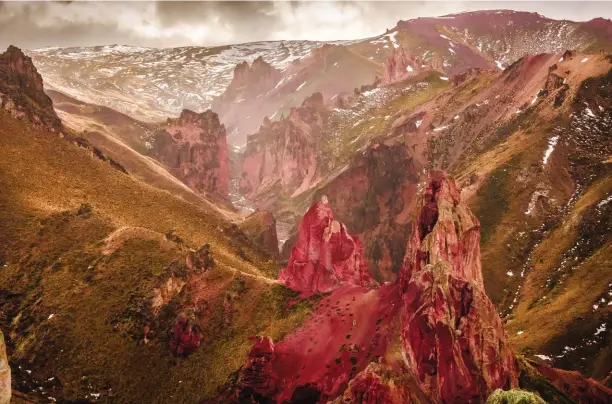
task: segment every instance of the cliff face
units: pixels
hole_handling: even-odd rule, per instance
[[[325,293],[338,288],[344,284],[367,286],[375,285],[368,271],[361,242],[358,236],[350,234],[345,225],[335,220],[333,214],[325,196],[319,202],[313,205],[304,216],[301,223],[296,243],[292,249],[288,266],[279,273],[279,280],[290,288],[302,292]]]
[[[289,116],[274,122],[266,119],[258,132],[250,136],[247,145],[242,166],[242,177],[240,183],[241,192],[247,195],[250,200],[257,201],[257,194],[268,189],[273,186],[278,186],[285,194],[297,194],[309,188],[316,180],[317,170],[317,147],[321,132],[329,116],[329,112],[325,107],[321,93],[315,93],[304,101],[301,107],[291,109]]]
[[[454,182],[441,172],[433,172],[420,204],[420,213],[410,239],[401,276],[404,306],[402,313],[402,346],[407,363],[421,387],[434,402],[484,402],[490,393],[498,388],[510,388],[518,385],[518,366],[504,334],[502,322],[484,290],[480,265],[479,222],[466,205],[462,204]]]
[[[0,54],[0,107],[9,113],[14,117],[26,120],[35,126],[59,133],[63,131],[62,125],[54,110],[51,99],[44,93],[42,77],[37,71],[30,57],[26,56],[20,49],[11,45],[4,53]]]
[[[168,167],[173,174],[194,191],[200,193],[214,194],[228,200],[229,184],[229,161],[225,127],[220,123],[218,115],[209,110],[199,114],[185,109],[177,119],[168,119],[164,127],[155,132],[153,139],[153,145],[150,153],[162,163]]]
[[[363,240],[370,270],[378,280],[389,281],[395,280],[399,269],[402,265],[407,239],[410,233],[410,215],[414,208],[417,185],[422,176],[423,166],[412,154],[404,142],[388,142],[380,141],[356,156],[347,170],[316,192],[314,199],[318,200],[322,195],[326,195],[334,209],[338,219],[354,232],[358,233]]]
[[[463,202],[453,180],[441,171],[432,171],[425,189],[416,200],[417,212],[400,277],[394,282],[372,289],[346,283],[316,302],[311,318],[302,327],[275,343],[270,337],[257,336],[247,362],[234,384],[229,386],[221,402],[254,402],[277,403],[292,402],[373,404],[483,402],[498,389],[508,390],[518,388],[534,391],[552,402],[566,402],[568,395],[580,402],[605,403],[611,392],[599,383],[576,374],[542,368],[541,374],[521,366],[507,342],[502,321],[484,291],[480,262],[480,223]],[[302,222],[299,239],[306,248],[299,253],[319,257],[322,229],[328,228],[332,215],[324,200],[313,206]]]

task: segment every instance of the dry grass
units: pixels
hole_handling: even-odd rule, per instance
[[[231,223],[217,211],[193,204],[147,185],[114,169],[54,135],[32,131],[23,123],[9,118],[0,112],[0,170],[0,265],[0,308],[10,316],[0,319],[0,325],[11,339],[11,359],[33,373],[19,372],[16,377],[27,382],[21,388],[36,389],[35,382],[54,377],[62,383],[64,393],[54,392],[61,399],[84,399],[89,392],[107,394],[111,387],[116,402],[132,402],[137,397],[140,402],[196,402],[209,395],[242,365],[250,345],[249,334],[264,333],[277,338],[300,325],[311,310],[308,301],[288,308],[287,301],[295,297],[272,279],[277,266],[248,244],[242,244],[223,232]],[[170,355],[163,331],[154,345],[142,343],[143,305],[159,281],[167,278],[185,261],[186,247],[197,247],[209,242],[217,266],[205,274],[199,286],[207,301],[206,319],[202,325],[204,340],[202,346],[188,359],[176,359]],[[172,229],[183,241],[170,241],[164,235]],[[233,296],[231,312],[223,308],[227,294]]]

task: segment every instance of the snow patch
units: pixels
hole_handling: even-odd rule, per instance
[[[443,125],[445,126],[441,126],[433,129],[434,132],[442,131],[448,128],[448,125]]]
[[[423,120],[417,120],[415,123],[417,129],[420,125],[421,125],[422,121]]]
[[[554,136],[549,140],[549,144],[548,149],[547,149],[543,158],[543,165],[545,166],[550,156],[554,150],[554,149],[557,144],[559,137],[557,134],[556,136]]]
[[[495,62],[497,66],[500,70],[504,70],[503,65],[501,61],[497,61],[497,59]]]
[[[590,58],[586,57],[580,62],[583,63],[584,63],[588,61],[589,59]]]
[[[308,82],[307,81],[303,82],[300,86],[299,85],[295,91],[298,91]]]
[[[536,354],[538,355],[533,355],[543,360],[552,361],[552,358],[548,356],[540,354]]]
[[[406,69],[408,72],[413,72],[413,70],[412,66],[408,65]]]
[[[449,78],[445,76],[441,76],[440,79],[444,81],[448,81],[449,79]]]

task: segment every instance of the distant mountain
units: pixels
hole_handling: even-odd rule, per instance
[[[83,48],[48,48],[29,51],[49,89],[55,89],[82,101],[110,107],[144,121],[159,121],[169,117],[177,117],[184,108],[199,112],[209,108],[231,83],[235,66],[259,58],[280,71],[278,82],[269,94],[257,94],[252,97],[224,98],[235,106],[233,113],[226,104],[221,119],[227,126],[230,144],[244,145],[247,135],[255,131],[265,116],[278,118],[291,107],[299,106],[306,97],[319,90],[327,98],[372,83],[376,75],[383,76],[383,65],[394,49],[402,46],[408,54],[448,74],[458,73],[470,68],[505,68],[526,54],[563,52],[566,48],[589,52],[612,51],[612,21],[603,19],[581,22],[551,20],[535,13],[496,10],[464,13],[434,18],[421,18],[399,22],[394,28],[379,36],[361,40],[326,43],[337,47],[320,49],[325,43],[313,41],[260,42],[216,47],[194,47],[155,49],[114,45]]]

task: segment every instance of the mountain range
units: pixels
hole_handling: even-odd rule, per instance
[[[612,232],[612,20],[596,19],[586,22],[558,21],[534,13],[494,10],[401,21],[379,36],[362,40],[327,42],[305,41],[262,42],[228,46],[157,49],[112,45],[87,48],[49,48],[26,51],[10,46],[0,60],[0,343],[0,403],[13,402],[376,403],[612,403]]]

